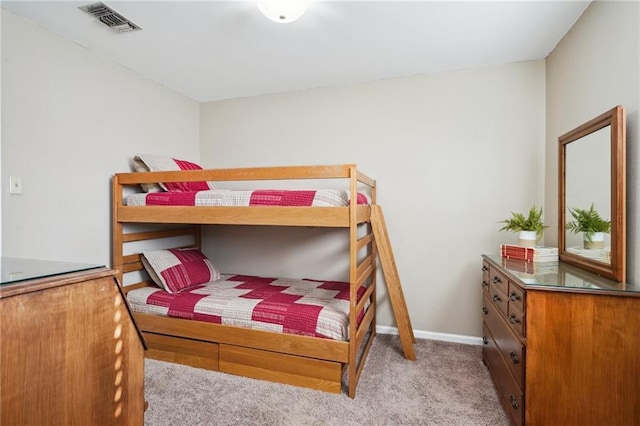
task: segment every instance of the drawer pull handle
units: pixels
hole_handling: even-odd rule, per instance
[[[487,308],[483,306],[482,310],[483,310],[484,315],[487,315],[489,312],[488,308]]]
[[[513,364],[517,364],[519,363],[519,359],[516,351],[511,351],[510,353],[510,357],[512,361]]]
[[[488,271],[488,267],[484,265],[482,267],[482,272],[484,272]]]
[[[483,288],[487,288],[489,284],[485,281],[482,281],[482,286]]]
[[[511,291],[509,299],[512,301],[516,301],[521,299],[520,295],[519,295],[515,292]]]
[[[483,336],[483,342],[486,346],[489,342],[489,341],[487,337],[485,336]]]
[[[515,396],[516,395],[512,395],[514,394],[510,395],[510,402],[513,408],[515,409],[519,408],[519,405]]]
[[[502,283],[501,279],[497,276],[494,276],[492,280],[493,282],[493,283],[497,284],[498,283]]]
[[[492,300],[495,302],[503,301],[502,300],[499,295],[498,296],[497,294],[492,297]]]
[[[520,319],[517,318],[514,314],[510,314],[508,318],[510,323],[513,324],[520,323]]]

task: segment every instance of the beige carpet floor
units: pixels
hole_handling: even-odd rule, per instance
[[[509,425],[508,419],[500,404],[488,371],[481,361],[481,347],[420,339],[415,344],[417,362],[403,359],[400,341],[397,336],[377,335],[362,374],[355,399],[350,399],[343,390],[343,394],[334,394],[240,377],[153,360],[145,360],[145,394],[149,407],[145,414],[145,426],[174,425],[416,425]]]

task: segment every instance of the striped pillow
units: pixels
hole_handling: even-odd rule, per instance
[[[148,274],[155,283],[169,293],[177,293],[195,286],[220,279],[220,272],[199,249],[193,248],[186,249],[170,249],[145,251],[142,253],[141,260]]]

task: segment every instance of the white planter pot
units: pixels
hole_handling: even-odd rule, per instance
[[[584,248],[587,249],[599,249],[604,248],[604,233],[602,232],[597,232],[592,235],[591,241],[588,240],[586,236],[586,232],[584,235]]]
[[[537,233],[534,231],[520,231],[519,234],[519,245],[525,247],[535,247],[536,243],[538,239],[537,237]]]

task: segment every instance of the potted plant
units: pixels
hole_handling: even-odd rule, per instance
[[[597,211],[592,203],[589,209],[569,208],[569,211],[574,220],[567,223],[566,228],[576,234],[582,232],[584,236],[584,249],[604,248],[604,233],[610,233],[611,229],[611,221],[603,219]]]
[[[535,205],[529,210],[528,217],[521,213],[512,212],[512,217],[499,222],[505,224],[499,231],[506,231],[519,232],[519,245],[526,247],[534,247],[537,241],[541,239],[544,229],[548,227],[544,225],[542,218],[542,208],[537,209]]]

